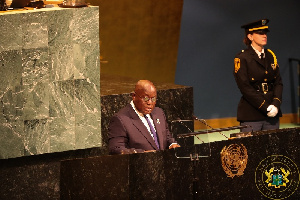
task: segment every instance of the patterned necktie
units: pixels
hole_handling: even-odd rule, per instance
[[[144,115],[145,119],[146,119],[152,133],[154,138],[155,143],[157,146],[159,150],[160,147],[158,141],[157,135],[156,132],[149,119],[146,115]]]

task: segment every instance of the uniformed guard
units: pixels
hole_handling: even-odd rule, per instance
[[[245,37],[243,41],[247,46],[248,48],[237,54],[234,60],[234,75],[237,85],[241,92],[242,96],[238,105],[237,118],[241,125],[247,125],[247,128],[241,129],[241,132],[246,132],[263,130],[278,129],[279,127],[279,119],[282,115],[280,108],[282,101],[282,96],[283,86],[276,55],[269,49],[264,49],[264,47],[267,43],[267,33],[269,32],[269,28],[267,25],[269,21],[268,19],[263,19],[241,26],[241,28],[245,29]]]

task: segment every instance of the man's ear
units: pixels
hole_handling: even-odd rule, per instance
[[[135,99],[135,92],[131,92],[130,94],[133,100],[134,97]]]

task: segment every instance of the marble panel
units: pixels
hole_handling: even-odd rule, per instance
[[[50,152],[57,152],[71,150],[75,149],[75,145],[76,137],[74,133],[75,133],[75,118],[74,116],[66,118],[67,117],[59,117],[51,118],[53,119],[49,122],[50,146]]]
[[[61,199],[73,199],[76,195],[76,198],[81,199],[130,199],[130,194],[128,191],[129,186],[129,182],[127,177],[130,173],[128,167],[130,160],[128,155],[116,159],[112,159],[111,156],[105,156],[92,158],[88,160],[77,159],[70,161],[66,161],[61,168],[61,173],[64,180],[67,181],[61,184],[61,191],[69,191],[61,193]],[[97,192],[91,192],[90,188],[97,188]],[[72,187],[77,187],[76,191],[73,191]],[[95,168],[101,169],[94,173]],[[108,193],[107,188],[112,188]],[[86,187],[82,187],[83,184],[87,184]],[[68,179],[64,179],[64,177],[71,177]],[[120,176],[121,173],[125,176]],[[111,167],[113,166],[119,166],[117,167]],[[79,179],[81,181],[78,183]],[[106,177],[105,179],[102,177]]]
[[[21,24],[23,23],[21,19],[20,21],[20,16],[14,15],[4,15],[0,17],[1,28],[0,47],[0,52],[5,51],[19,50],[19,52],[22,48],[22,40],[23,38],[19,36],[22,35],[22,28]]]
[[[75,113],[75,137],[76,135],[75,149],[89,148],[102,145],[101,140],[102,142],[101,129],[101,119],[100,115],[101,111],[100,104],[100,93],[96,86],[96,84],[89,81],[85,79],[76,79],[75,82],[75,101],[74,105]]]
[[[100,73],[99,22],[99,7],[90,7],[69,9],[63,8],[41,9],[37,10],[15,11],[0,14],[0,20],[4,26],[0,30],[5,36],[0,38],[0,73],[5,78],[0,80],[0,102],[1,108],[0,119],[1,125],[0,158],[8,158],[71,150],[81,148],[100,147],[102,143],[101,134],[100,85]],[[8,151],[9,147],[4,144],[6,140],[14,141],[15,145],[13,151]]]
[[[47,21],[48,27],[48,40],[49,46],[53,47],[57,47],[61,45],[67,44],[71,44],[73,40],[70,40],[72,33],[72,29],[70,29],[70,24],[72,23],[74,10],[70,9],[65,9],[62,13],[61,10],[52,10],[54,11],[48,13],[48,23]]]
[[[52,82],[50,85],[50,91],[51,96],[49,104],[49,116],[52,117],[64,117],[68,118],[75,115],[74,114],[75,90],[74,80],[68,80],[64,81],[60,81]]]
[[[48,83],[36,82],[30,82],[34,84],[33,85],[23,86],[24,88],[23,95],[23,114],[22,118],[25,120],[41,119],[48,118],[49,116],[49,106],[50,95],[49,90],[50,88]]]
[[[0,137],[1,144],[0,149],[0,159],[4,159],[24,156],[24,124],[23,120],[11,120],[8,122],[1,122],[0,124],[0,128],[1,132]]]
[[[50,57],[51,69],[50,76],[51,80],[61,81],[64,80],[72,80],[74,77],[73,53],[73,45],[69,44],[63,44],[65,45],[51,46],[49,48],[49,53]]]
[[[55,81],[63,80],[67,80],[74,79],[74,75],[73,52],[73,41],[71,40],[72,32],[70,28],[70,24],[72,23],[73,15],[73,11],[74,10],[70,9],[63,12],[59,11],[61,10],[56,10],[50,13],[49,16],[48,26],[49,31],[48,35],[49,39],[49,56],[51,65],[51,69],[50,80],[57,80]]]
[[[10,123],[11,121],[23,119],[23,106],[24,108],[23,94],[22,92],[23,90],[21,86],[10,89],[9,87],[5,92],[4,90],[1,96],[1,101],[0,103],[1,107],[0,122],[5,123]]]
[[[7,51],[4,51],[0,52],[0,73],[2,78],[0,80],[0,96],[2,97],[7,91],[12,90],[20,90],[20,87],[22,83],[22,75],[23,71],[22,62],[22,51],[20,50],[11,50]]]
[[[300,139],[300,128],[294,129],[286,129],[256,132],[256,136],[245,137],[221,142],[215,142],[210,145],[211,155],[209,158],[199,160],[197,167],[199,181],[197,190],[200,192],[200,196],[210,199],[266,199],[276,198],[269,196],[269,198],[265,194],[261,193],[257,184],[257,176],[265,177],[265,174],[257,174],[257,170],[260,163],[265,159],[273,155],[280,155],[289,157],[299,168],[300,147],[298,142],[294,142]],[[243,144],[247,151],[248,159],[242,175],[231,177],[227,175],[222,167],[222,163],[220,157],[220,153],[225,146],[228,146],[232,144]],[[284,191],[290,190],[290,185],[284,189],[279,191],[277,197],[284,197],[288,199],[298,199],[300,196],[299,190],[294,191],[290,196],[285,196]],[[290,176],[293,180],[292,185],[300,181],[299,177],[297,178]],[[266,182],[267,190],[271,191],[273,187],[268,187]],[[267,164],[271,166],[276,166],[276,163],[270,163]],[[291,166],[286,165],[286,168],[291,169]],[[293,174],[300,173],[293,170]]]
[[[60,152],[19,157],[18,158],[2,159],[0,162],[0,200],[19,199],[43,199],[55,200],[62,199],[60,192],[61,162],[63,160],[91,157],[97,157],[108,153],[106,149],[96,147],[92,148],[80,149]],[[14,144],[10,144],[12,150]]]
[[[31,12],[24,14],[20,15],[18,20],[21,20],[22,24],[21,23],[22,35],[21,33],[22,41],[22,48],[25,49],[48,48],[48,27],[47,23],[48,19],[47,12],[41,12],[43,11],[39,12]]]
[[[48,83],[49,81],[50,66],[49,65],[49,55],[48,48],[46,47],[44,48],[39,48],[23,49],[22,52],[22,64],[23,68],[22,75],[22,84],[25,85],[33,85],[40,82],[44,83]]]
[[[31,165],[18,165],[13,168],[8,167],[4,169],[2,167],[0,176],[2,184],[0,190],[0,199],[5,200],[13,199],[17,200],[26,199],[32,199],[55,200],[60,200],[60,187],[59,183],[60,175],[60,162],[53,162],[49,161],[48,163],[35,163]]]
[[[23,139],[24,151],[24,155],[26,156],[39,154],[48,153],[50,152],[50,141],[49,128],[49,124],[48,119],[36,119],[32,120],[28,120],[24,121],[24,134],[25,134]]]

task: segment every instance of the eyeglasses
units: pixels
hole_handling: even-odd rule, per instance
[[[142,97],[136,93],[134,94],[138,95],[144,102],[147,102],[151,99],[152,102],[156,102],[157,98],[158,97],[153,97],[151,98],[147,96],[143,97]]]

